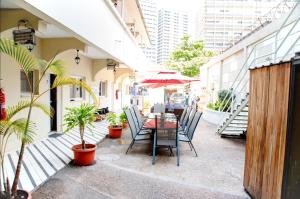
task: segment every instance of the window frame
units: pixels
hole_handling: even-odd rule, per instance
[[[105,81],[99,81],[99,85],[98,86],[99,90],[98,95],[100,97],[107,97],[107,94],[108,84],[107,80],[103,80]],[[103,86],[104,88],[104,94],[103,91]],[[104,83],[104,87],[103,85]]]
[[[70,101],[80,101],[85,100],[85,90],[80,86],[75,85],[71,85],[69,86],[70,92]],[[70,77],[80,81],[85,81],[86,78],[83,76],[72,76]],[[77,97],[76,98],[76,93],[75,89],[78,89],[76,88],[80,89],[79,93],[80,93],[79,95],[81,96]]]
[[[27,79],[22,79],[23,73],[25,78],[25,73],[21,68],[20,73],[20,93],[21,97],[29,97],[31,94],[31,90],[29,90],[30,88],[28,84],[28,80]],[[29,71],[29,76],[31,87],[32,89],[36,89],[34,91],[34,95],[39,95],[39,84],[38,86],[39,80],[39,70],[31,70],[33,71]],[[27,90],[23,90],[23,88],[27,88]],[[23,84],[24,82],[26,85],[25,87]]]

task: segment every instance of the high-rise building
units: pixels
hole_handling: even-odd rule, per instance
[[[158,36],[157,49],[158,47],[157,54],[157,62],[158,64],[162,64],[168,60],[172,51],[175,50],[176,46],[181,42],[181,38],[186,35],[188,34],[188,14],[185,12],[171,10],[165,9],[161,9],[159,10],[158,19]]]
[[[148,47],[143,48],[143,51],[147,58],[154,63],[158,62],[157,61],[157,40],[158,20],[158,12],[156,0],[139,0],[141,7],[145,23],[150,37],[151,45]]]
[[[213,51],[218,52],[222,51],[231,46],[235,42],[262,24],[269,20],[270,15],[265,15],[273,8],[278,5],[281,0],[202,0],[200,2],[199,11],[197,15],[197,19],[196,38],[204,40],[206,48]]]

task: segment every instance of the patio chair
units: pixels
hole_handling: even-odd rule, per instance
[[[195,153],[196,157],[198,156],[194,146],[192,143],[193,136],[197,127],[199,122],[202,115],[202,112],[196,112],[194,117],[188,129],[187,130],[186,134],[179,134],[179,141],[186,142],[188,142],[191,149],[191,150],[193,149]]]
[[[188,117],[188,119],[187,124],[183,126],[180,128],[179,129],[179,134],[187,134],[188,130],[190,127],[196,113],[196,109],[192,109]]]
[[[156,127],[154,135],[153,146],[152,159],[152,163],[154,166],[156,159],[156,152],[157,148],[166,148],[170,149],[172,155],[172,149],[175,148],[176,148],[177,163],[177,166],[179,166],[179,147],[178,128],[178,119],[176,119],[176,128],[172,128],[172,129],[164,127],[164,121],[160,121],[160,123],[157,121],[161,119],[156,116],[155,121],[155,127]]]
[[[156,113],[165,113],[165,105],[161,103],[155,103],[153,108],[153,112]]]
[[[133,106],[132,108],[137,119],[139,128],[142,129],[144,124],[144,120],[137,106]]]
[[[180,122],[180,126],[179,131],[184,131],[186,127],[190,117],[191,111],[192,113],[192,108],[190,107],[188,107],[185,115],[182,122],[181,124]]]
[[[132,139],[132,140],[126,152],[126,155],[131,147],[132,149],[133,144],[137,141],[151,140],[150,139],[150,134],[138,134],[138,129],[137,129],[133,119],[133,117],[131,113],[130,109],[128,109],[124,111],[126,116],[127,116],[128,123],[130,128]]]
[[[181,125],[185,116],[187,112],[187,108],[189,107],[185,107],[183,112],[182,112],[179,122],[180,126]]]
[[[147,134],[151,133],[149,132],[145,129],[143,128],[143,124],[139,124],[139,123],[138,119],[133,108],[129,108],[128,110],[129,110],[132,116],[133,121],[138,134]]]

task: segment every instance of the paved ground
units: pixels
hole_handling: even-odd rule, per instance
[[[181,143],[181,164],[178,168],[176,165],[176,157],[170,157],[167,152],[162,150],[155,165],[151,165],[151,156],[149,156],[150,146],[143,144],[136,144],[130,152],[125,156],[125,152],[130,142],[130,132],[126,130],[121,139],[107,139],[99,145],[97,153],[97,163],[89,167],[78,167],[70,166],[62,170],[53,177],[33,194],[33,199],[72,199],[131,198],[175,198],[228,199],[240,199],[249,198],[243,189],[242,183],[243,177],[244,155],[244,142],[240,140],[234,140],[222,139],[214,133],[216,127],[201,120],[194,138],[194,144],[198,152],[199,157],[195,157],[194,153],[190,151],[187,143]]]

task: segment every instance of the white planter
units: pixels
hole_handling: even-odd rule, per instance
[[[206,121],[214,124],[219,125],[223,122],[224,118],[228,116],[230,114],[226,112],[222,112],[213,110],[206,108],[204,108],[203,113],[203,114],[202,118]]]

